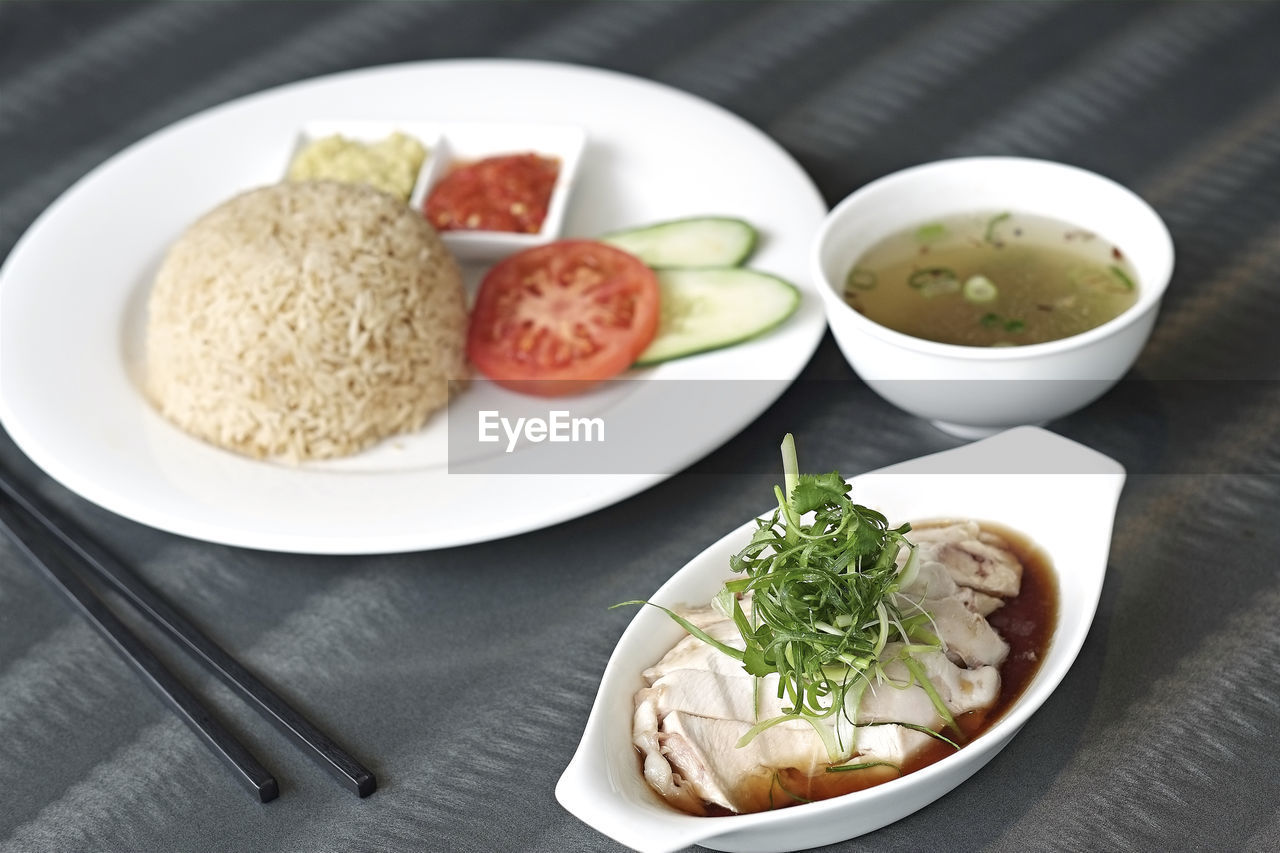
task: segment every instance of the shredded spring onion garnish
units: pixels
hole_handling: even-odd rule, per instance
[[[918,683],[929,696],[940,718],[962,738],[952,716],[913,654],[942,649],[928,613],[917,607],[900,608],[893,595],[915,574],[914,546],[904,538],[911,525],[890,528],[885,515],[850,500],[850,486],[837,472],[821,475],[799,475],[793,437],[788,433],[782,444],[785,488],[774,486],[778,506],[769,517],[760,519],[750,543],[730,559],[730,569],[743,576],[726,582],[714,604],[734,620],[746,649],[737,649],[712,637],[672,610],[662,608],[691,634],[741,662],[746,671],[759,679],[776,673],[784,714],[757,722],[737,743],[740,748],[777,723],[796,719],[810,722],[823,741],[833,766],[852,758],[855,744],[840,742],[835,717],[839,713],[853,726],[863,691],[872,684],[904,688]],[[900,659],[910,675],[906,681],[886,675],[884,666]],[[923,727],[903,723],[954,745],[954,741]],[[897,558],[904,547],[912,551],[900,569]],[[889,642],[901,643],[896,653],[885,654]]]

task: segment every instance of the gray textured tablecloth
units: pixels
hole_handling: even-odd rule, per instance
[[[926,810],[833,850],[1280,850],[1280,577],[1277,573],[1280,395],[1280,6],[1272,3],[749,3],[28,4],[0,3],[0,257],[60,192],[121,147],[200,109],[277,84],[364,65],[459,56],[529,57],[612,68],[670,84],[725,106],[761,128],[797,157],[831,203],[867,181],[901,167],[955,154],[1005,153],[1061,159],[1113,176],[1145,196],[1170,224],[1178,250],[1177,270],[1154,335],[1124,388],[1051,428],[1120,459],[1129,469],[1099,613],[1078,661],[1051,700],[987,769]],[[10,544],[0,542],[0,851],[546,851],[618,849],[557,806],[552,787],[576,745],[608,654],[629,617],[606,606],[648,593],[707,544],[766,505],[779,435],[794,430],[810,466],[852,473],[958,443],[876,398],[858,381],[827,337],[797,383],[759,420],[694,468],[622,503],[550,529],[483,545],[395,556],[328,558],[264,553],[196,542],[128,522],[65,491],[2,438],[0,456],[27,484],[76,519],[377,770],[382,789],[363,802],[341,790],[202,672],[158,644],[164,655],[278,773],[284,795],[269,806],[253,802],[92,631],[30,571]]]

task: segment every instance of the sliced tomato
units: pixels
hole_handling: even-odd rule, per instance
[[[469,323],[467,350],[471,362],[488,377],[515,390],[546,395],[565,394],[584,389],[588,384],[616,376],[632,364],[655,336],[659,319],[659,289],[655,273],[633,255],[599,242],[567,239],[513,254],[493,267],[482,281]]]

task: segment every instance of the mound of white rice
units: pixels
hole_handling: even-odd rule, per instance
[[[277,184],[241,194],[204,215],[177,240],[165,258],[150,295],[146,347],[146,390],[165,417],[191,434],[238,453],[293,462],[352,454],[386,437],[419,429],[433,412],[447,404],[451,380],[465,379],[466,298],[457,265],[425,218],[388,195],[365,186],[325,181]]]

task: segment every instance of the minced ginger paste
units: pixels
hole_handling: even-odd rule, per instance
[[[317,139],[304,146],[295,156],[288,169],[287,177],[289,181],[328,180],[367,184],[394,196],[404,202],[408,201],[427,153],[426,148],[416,139],[398,131],[377,142],[362,142],[336,134]]]

